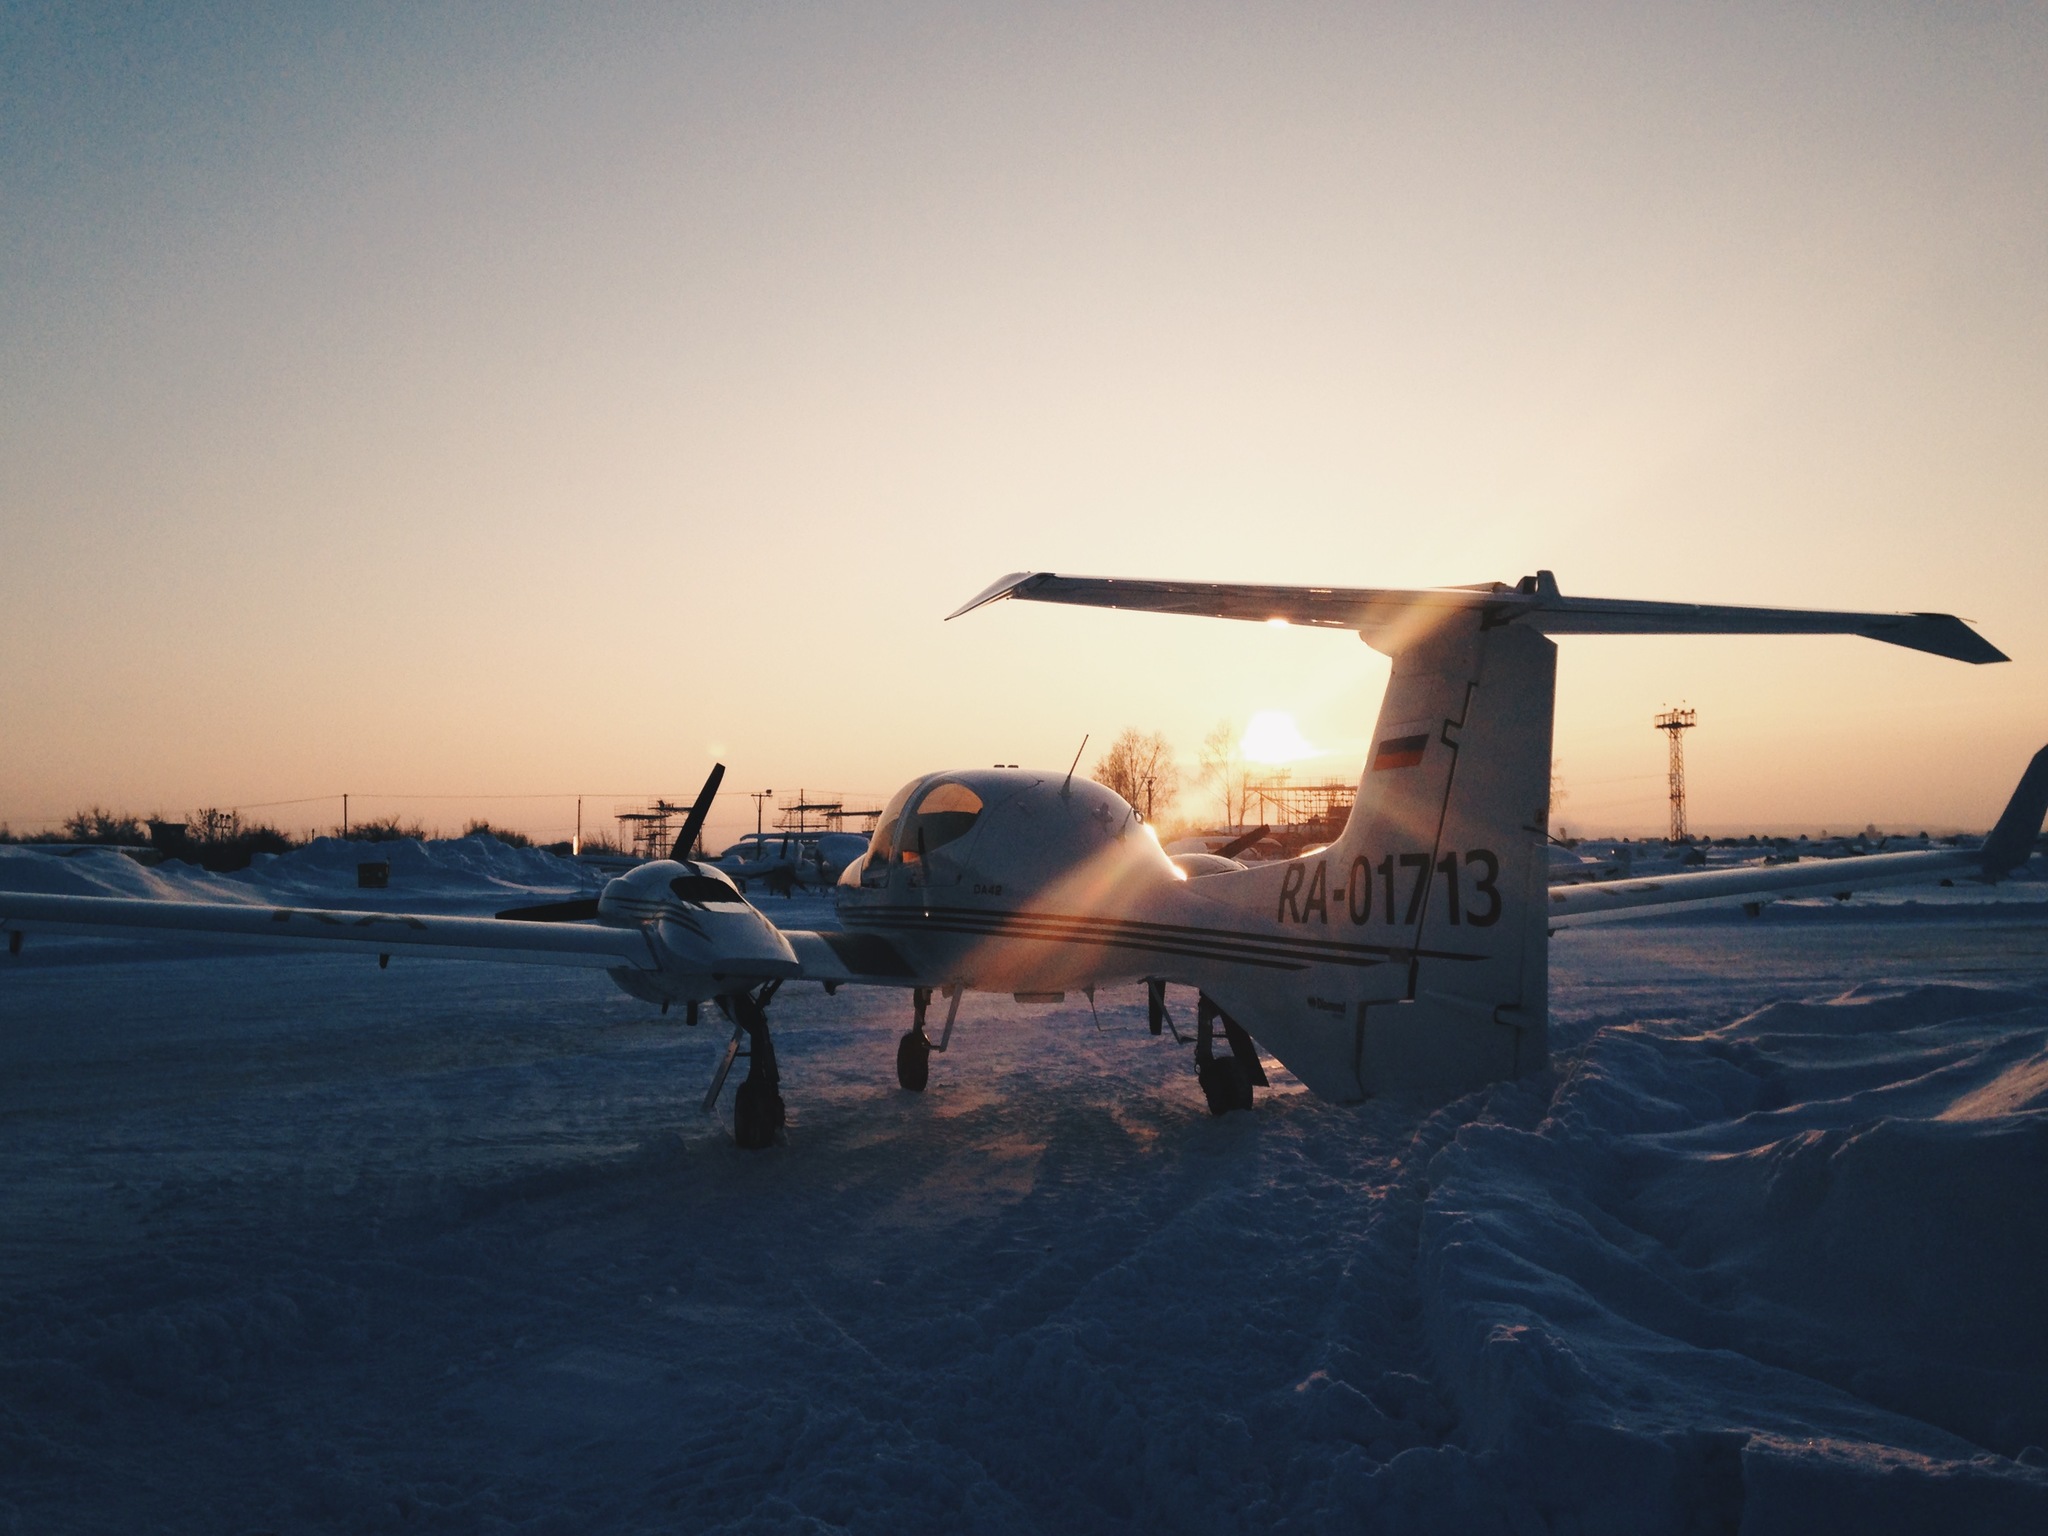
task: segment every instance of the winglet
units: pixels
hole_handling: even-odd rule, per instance
[[[964,615],[982,606],[1010,597],[1018,587],[1038,573],[1026,572],[1014,572],[1000,578],[947,617],[947,621]]]
[[[1985,875],[1996,881],[2028,861],[2048,810],[2048,746],[2044,746],[2031,760],[2004,811],[1979,852]]]

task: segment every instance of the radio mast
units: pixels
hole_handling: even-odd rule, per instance
[[[1668,841],[1674,844],[1685,842],[1688,836],[1683,744],[1683,732],[1696,725],[1696,711],[1690,707],[1664,711],[1654,718],[1654,727],[1667,733],[1669,748],[1669,768],[1668,773],[1670,808]]]

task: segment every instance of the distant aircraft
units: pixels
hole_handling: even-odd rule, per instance
[[[864,852],[870,840],[867,834],[826,831],[771,831],[747,835],[724,850],[713,863],[733,879],[743,894],[757,880],[772,894],[788,894],[795,886],[816,887],[834,884],[847,864]]]
[[[723,771],[715,768],[668,860],[643,864],[611,881],[598,898],[473,918],[0,894],[0,923],[18,949],[22,929],[196,931],[252,938],[602,967],[630,994],[661,1005],[717,1003],[736,1028],[704,1102],[710,1108],[744,1042],[750,1068],[734,1099],[734,1139],[747,1148],[774,1143],[784,1114],[767,1009],[788,981],[895,986],[912,992],[912,1025],[898,1045],[899,1082],[922,1091],[967,989],[1042,1001],[1112,983],[1147,982],[1153,1032],[1168,1026],[1167,985],[1196,988],[1196,1072],[1213,1113],[1245,1108],[1264,1077],[1262,1047],[1319,1096],[1347,1102],[1394,1090],[1450,1093],[1539,1070],[1547,1061],[1547,938],[1555,927],[1695,900],[1752,903],[1798,889],[1832,893],[1942,876],[1997,881],[2027,862],[2048,807],[2048,746],[2037,753],[1984,845],[1556,886],[1547,880],[1555,635],[1641,633],[1854,634],[1975,664],[2006,659],[1960,620],[1943,614],[1832,613],[1565,597],[1547,570],[1517,583],[1416,591],[1223,585],[1022,574],[1002,578],[951,616],[1006,598],[1351,629],[1394,662],[1350,820],[1335,844],[1299,857],[1246,866],[1211,852],[1169,857],[1132,805],[1072,772],[985,769],[927,774],[890,799],[867,848],[838,879],[841,932],[777,931],[715,866],[686,859]],[[934,993],[949,1000],[944,1034],[931,1041],[925,1015]]]

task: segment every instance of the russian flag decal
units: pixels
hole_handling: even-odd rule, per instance
[[[1385,738],[1379,742],[1372,761],[1371,771],[1416,767],[1422,762],[1428,741],[1427,733]]]

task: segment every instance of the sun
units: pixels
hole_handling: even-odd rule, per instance
[[[1317,749],[1302,736],[1291,714],[1283,711],[1263,711],[1253,715],[1246,729],[1240,745],[1244,756],[1253,761],[1268,764],[1284,764],[1317,755]]]

